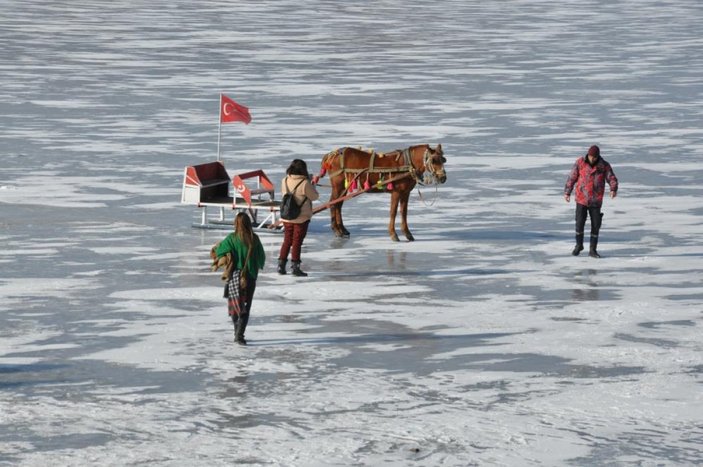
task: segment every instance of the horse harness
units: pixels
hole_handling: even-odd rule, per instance
[[[412,164],[410,148],[400,150],[396,150],[388,153],[378,153],[373,150],[368,151],[360,150],[370,155],[369,164],[368,168],[354,169],[344,167],[344,154],[347,149],[355,149],[353,148],[342,147],[328,154],[328,156],[338,156],[339,160],[340,169],[329,174],[330,178],[336,176],[342,173],[349,173],[354,174],[354,178],[358,178],[363,173],[369,173],[387,174],[407,172],[407,173],[394,179],[400,179],[410,175],[414,179],[416,183],[423,186],[434,182],[435,176],[428,168],[431,161],[431,155],[429,149],[426,149],[423,158],[423,165],[425,169],[424,173],[419,173]],[[397,162],[402,156],[404,164],[396,167],[375,167],[374,162],[377,155],[379,158],[395,156]],[[422,181],[419,175],[423,175]]]

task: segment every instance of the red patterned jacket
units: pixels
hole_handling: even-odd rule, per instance
[[[575,197],[577,203],[586,206],[600,207],[602,205],[606,182],[608,183],[611,192],[617,192],[618,188],[618,181],[609,163],[600,157],[592,166],[588,161],[587,155],[577,159],[568,177],[564,190],[564,195],[570,195],[575,188],[576,192]]]

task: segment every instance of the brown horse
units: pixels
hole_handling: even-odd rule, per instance
[[[433,149],[425,144],[385,153],[381,153],[347,147],[338,149],[323,156],[319,177],[324,176],[328,171],[332,190],[330,202],[342,198],[347,192],[364,191],[377,193],[391,192],[390,220],[388,230],[392,241],[399,241],[395,228],[395,221],[399,202],[401,210],[401,229],[408,241],[415,240],[407,225],[407,208],[410,193],[417,183],[423,184],[442,183],[446,182],[446,174],[444,169],[445,157],[440,143]],[[349,237],[349,231],[343,226],[342,200],[330,205],[331,227],[337,237]]]

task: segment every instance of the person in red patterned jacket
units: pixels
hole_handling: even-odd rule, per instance
[[[576,191],[575,199],[576,203],[575,221],[576,225],[576,245],[571,253],[576,257],[583,250],[584,230],[587,214],[590,218],[591,228],[589,257],[600,258],[597,248],[599,232],[602,222],[603,215],[600,211],[603,201],[606,182],[610,188],[610,198],[616,198],[618,189],[618,181],[610,164],[601,158],[599,147],[593,144],[586,155],[577,159],[567,179],[564,190],[564,197],[567,203],[570,202],[571,194],[575,187]]]

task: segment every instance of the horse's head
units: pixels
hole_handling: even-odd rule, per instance
[[[434,150],[428,144],[424,159],[425,170],[431,173],[432,177],[440,183],[445,183],[447,178],[444,166],[446,162],[443,152],[441,144],[438,144]]]

